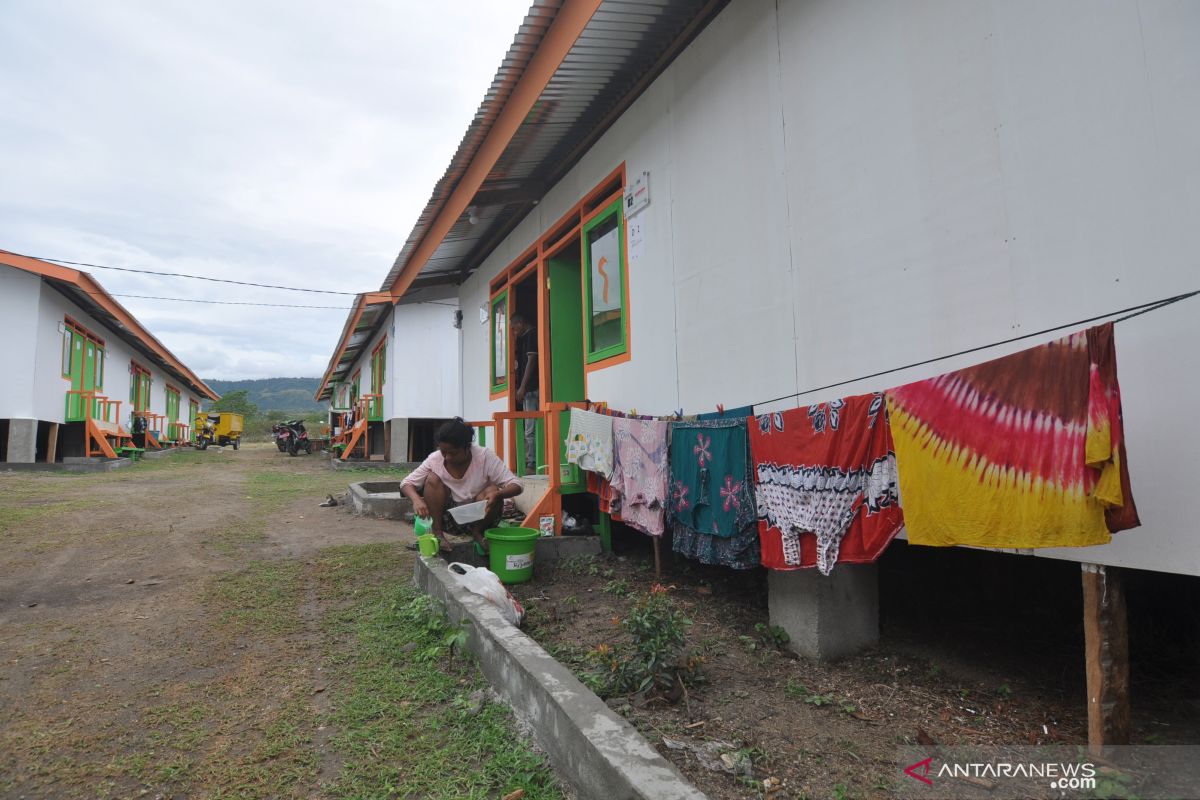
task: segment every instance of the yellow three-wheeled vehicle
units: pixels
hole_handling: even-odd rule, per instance
[[[208,412],[198,414],[194,422],[195,442],[197,449],[203,450],[213,443],[222,446],[232,445],[233,449],[239,449],[241,436],[244,429],[244,420],[241,414],[229,412]]]

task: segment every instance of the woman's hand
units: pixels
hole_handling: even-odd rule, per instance
[[[418,497],[418,498],[413,499],[413,510],[415,515],[419,517],[430,517],[429,509],[426,503],[422,498]]]
[[[483,499],[486,503],[486,509],[489,514],[495,510],[503,501],[498,488],[494,486],[488,486],[483,493]]]

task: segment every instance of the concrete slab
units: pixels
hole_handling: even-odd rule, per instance
[[[444,602],[452,622],[468,621],[468,649],[477,657],[484,676],[521,721],[528,725],[556,771],[580,797],[589,800],[702,800],[706,797],[636,731],[527,635],[505,621],[493,605],[462,588],[443,560],[436,558],[416,558],[414,580],[425,592]]]
[[[400,493],[398,481],[379,481],[354,483],[349,485],[349,506],[353,512],[360,515],[377,517],[386,519],[403,520],[410,519],[413,512],[411,500]]]
[[[558,536],[539,538],[536,543],[534,558],[534,571],[535,579],[546,571],[552,572],[559,560],[573,557],[589,555],[599,555],[602,550],[599,536]],[[467,542],[454,544],[448,560],[479,566],[489,567],[489,558],[485,555],[479,555],[475,550],[473,542]]]
[[[421,462],[377,462],[356,460],[345,461],[335,458],[330,458],[331,467],[335,470],[368,470],[391,469],[412,471],[419,466]]]
[[[790,637],[788,648],[808,658],[826,661],[845,657],[877,644],[879,633],[878,608],[878,578],[876,564],[837,566],[828,576],[822,575],[815,569],[770,572],[768,577],[769,622],[784,629]]]
[[[0,462],[0,472],[36,472],[40,471],[86,473],[107,472],[132,466],[134,462],[127,458],[120,458],[113,460],[90,458],[67,457],[63,462],[53,463],[16,463]]]

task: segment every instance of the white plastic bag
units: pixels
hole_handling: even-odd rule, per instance
[[[471,592],[481,596],[498,608],[505,619],[518,627],[522,624],[525,613],[521,605],[504,586],[497,575],[488,569],[459,562],[455,562],[448,565],[450,572],[455,575],[460,583]]]

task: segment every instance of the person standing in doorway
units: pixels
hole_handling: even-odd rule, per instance
[[[537,361],[537,332],[523,313],[517,312],[511,316],[511,326],[514,334],[515,370],[516,391],[515,398],[517,406],[524,411],[534,411],[539,409],[539,371]],[[526,419],[524,423],[525,458],[525,474],[536,474],[537,462],[536,439],[536,420]]]

